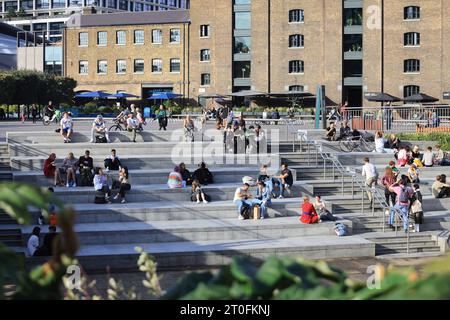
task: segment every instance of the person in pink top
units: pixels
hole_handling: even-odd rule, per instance
[[[409,223],[409,218],[408,214],[410,201],[414,193],[413,189],[405,185],[405,181],[400,178],[397,182],[389,187],[389,192],[393,192],[397,195],[396,199],[396,203],[394,207],[390,209],[389,226],[393,229],[395,229],[394,224],[395,210],[400,210],[403,222],[403,226],[406,233]]]

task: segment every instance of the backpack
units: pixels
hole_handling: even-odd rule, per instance
[[[244,203],[243,204],[241,210],[241,214],[244,218],[245,219],[249,219],[250,217],[250,206],[248,204]]]
[[[347,228],[344,224],[340,223],[336,223],[334,229],[335,232],[337,236],[346,236],[347,234]]]
[[[105,136],[96,136],[96,143],[107,143],[107,140]]]
[[[400,193],[399,198],[399,202],[403,203],[407,203],[409,200],[409,196],[408,189],[406,187],[402,187]]]

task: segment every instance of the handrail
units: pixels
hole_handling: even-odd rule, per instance
[[[354,199],[354,184],[356,184],[362,192],[361,200],[362,204],[362,212],[364,215],[364,205],[365,193],[372,193],[372,216],[375,216],[375,200],[379,204],[382,209],[382,221],[383,233],[385,232],[386,220],[386,216],[385,214],[386,210],[393,211],[394,215],[395,234],[397,237],[397,225],[399,221],[403,222],[404,218],[402,212],[398,209],[386,203],[385,198],[381,193],[380,188],[374,187],[369,188],[367,185],[356,172],[344,167],[340,161],[334,156],[324,151],[322,142],[316,141],[310,141],[306,139],[300,139],[300,150],[304,142],[308,145],[308,153],[310,145],[314,146],[316,153],[316,165],[318,165],[318,154],[323,159],[324,165],[324,180],[326,177],[326,166],[327,162],[331,162],[332,166],[332,172],[333,182],[335,179],[335,173],[336,171],[342,175],[342,192],[344,195],[344,183],[345,177],[350,177],[352,181],[352,196]],[[408,228],[406,229],[407,241],[406,245],[407,247],[407,252],[409,255],[410,247],[409,216],[408,217]]]

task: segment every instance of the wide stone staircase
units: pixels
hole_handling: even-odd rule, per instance
[[[329,166],[311,144],[295,144],[292,153],[292,142],[286,141],[280,144],[280,153],[245,157],[234,155],[223,156],[206,154],[203,148],[220,149],[221,143],[208,142],[182,143],[182,150],[174,153],[174,149],[181,147],[179,142],[171,142],[169,133],[151,132],[139,143],[128,143],[127,136],[115,135],[111,144],[87,144],[89,133],[78,133],[73,144],[63,144],[57,136],[45,133],[8,133],[14,181],[30,182],[47,188],[52,182],[42,176],[42,165],[49,153],[55,152],[60,160],[70,152],[80,157],[89,148],[96,166],[101,166],[112,148],[116,149],[124,165],[129,167],[133,185],[125,204],[116,203],[101,205],[93,204],[94,188],[55,188],[55,194],[77,210],[76,229],[81,245],[77,256],[87,271],[104,271],[108,265],[112,271],[136,270],[137,246],[141,247],[156,258],[160,268],[180,269],[220,265],[228,262],[234,256],[247,256],[259,262],[271,255],[298,256],[314,259],[350,258],[402,254],[405,250],[406,240],[401,231],[396,234],[387,229],[383,233],[383,209],[377,202],[372,208],[360,188],[348,177]],[[236,208],[232,201],[235,189],[241,183],[243,175],[257,177],[259,165],[266,164],[268,159],[290,164],[295,179],[290,198],[275,199],[268,211],[269,219],[238,221]],[[178,162],[185,162],[192,173],[198,163],[203,160],[207,162],[215,178],[215,183],[204,187],[204,191],[211,196],[212,202],[208,204],[191,203],[189,189],[168,190],[166,186],[167,175]],[[434,213],[425,223],[425,233],[411,234],[410,253],[440,254],[445,248],[435,231],[448,228],[450,203],[446,201],[432,201],[428,187],[425,193],[426,198],[425,209]],[[321,195],[340,222],[347,225],[351,235],[338,238],[333,231],[334,223],[322,223],[315,225],[302,225],[298,220],[303,195]],[[34,226],[21,227],[10,224],[22,232],[21,241],[5,231],[11,240],[3,242],[17,249],[18,245],[24,246]],[[337,154],[345,165],[358,171],[365,153],[349,156]],[[390,159],[390,155],[376,156],[380,171]],[[40,263],[43,258],[26,258],[28,266]],[[38,212],[33,212],[33,222],[37,222]],[[9,225],[1,220],[1,231]],[[436,172],[431,167],[429,178]]]

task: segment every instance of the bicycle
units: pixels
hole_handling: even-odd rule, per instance
[[[352,152],[356,150],[356,151],[361,152],[372,152],[374,149],[370,142],[365,139],[362,136],[358,137],[354,137],[350,136],[343,139],[339,141],[339,146],[342,152]]]
[[[57,124],[61,121],[62,117],[62,113],[59,111],[57,109],[52,117],[47,116],[49,115],[44,115],[43,119],[42,120],[44,125],[47,126],[54,122],[56,124]]]
[[[125,125],[121,120],[115,119],[113,121],[114,123],[115,124],[111,126],[108,131],[111,132],[116,131],[127,131],[127,128],[124,126],[121,125]],[[143,125],[146,125],[146,123],[143,123],[139,128],[137,131],[140,132],[144,131]]]

